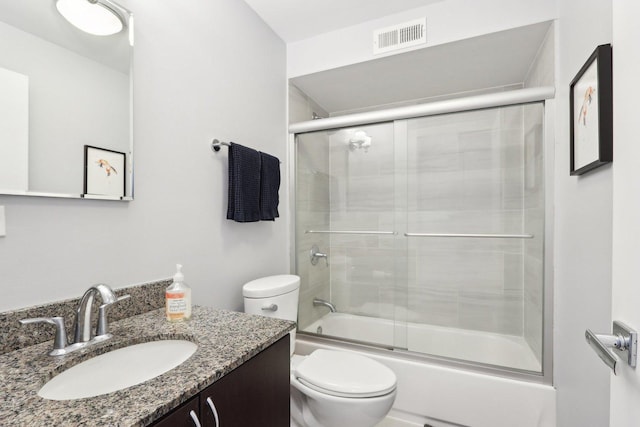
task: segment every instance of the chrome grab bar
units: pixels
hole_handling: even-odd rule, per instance
[[[398,233],[394,231],[368,231],[346,230],[305,230],[305,234],[344,234],[367,235],[394,235]]]
[[[531,234],[467,234],[445,233],[404,233],[404,236],[409,237],[446,237],[469,238],[501,238],[524,239],[530,239],[535,236]]]
[[[612,349],[616,350],[622,356],[623,352],[627,352],[627,363],[632,367],[636,367],[637,351],[637,332],[620,321],[613,321],[612,335],[606,334],[596,334],[588,329],[585,332],[585,339],[601,360],[617,375],[617,365],[618,359]]]

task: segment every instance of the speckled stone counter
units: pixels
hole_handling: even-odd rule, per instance
[[[0,380],[2,387],[2,397],[0,411],[0,424],[4,426],[144,426],[161,417],[287,334],[296,325],[292,322],[234,312],[194,306],[191,320],[183,323],[168,323],[162,309],[127,318],[110,324],[112,339],[64,356],[52,357],[47,354],[53,345],[50,341],[0,355]],[[198,349],[186,362],[158,377],[124,390],[96,397],[66,401],[45,400],[37,395],[39,388],[49,379],[68,368],[96,355],[129,345],[158,339],[186,339],[198,344]]]

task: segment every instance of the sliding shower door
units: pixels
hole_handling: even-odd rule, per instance
[[[527,104],[440,115],[296,135],[296,203],[296,270],[302,279],[299,312],[299,329],[310,333],[369,343],[441,358],[536,373],[542,372],[544,221],[543,103]]]
[[[542,143],[542,103],[411,119],[407,121],[408,172],[407,187],[407,245],[409,258],[408,305],[408,322],[417,326],[408,332],[408,350],[456,359],[537,372],[541,371],[542,345],[542,271],[544,201]],[[411,332],[422,328],[430,329],[429,335],[438,339],[425,340],[423,333]]]
[[[307,133],[296,136],[296,270],[301,277],[299,329],[320,334],[396,348],[405,348],[405,318],[397,319],[407,312],[398,308],[406,305],[406,265],[402,261],[406,248],[402,242],[398,242],[395,222],[398,215],[396,189],[397,181],[393,122],[343,129]],[[328,315],[329,307],[318,302],[318,299],[331,303],[338,313]],[[400,282],[397,276],[398,270],[402,272]],[[370,326],[369,319],[375,322]]]

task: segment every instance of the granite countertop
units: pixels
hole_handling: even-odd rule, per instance
[[[164,311],[160,309],[114,322],[110,325],[111,339],[64,356],[53,357],[46,354],[53,348],[50,341],[0,355],[0,378],[3,396],[0,402],[0,424],[16,426],[144,426],[161,417],[287,334],[295,326],[293,322],[236,312],[193,306],[192,318],[188,322],[170,323],[165,320]],[[36,394],[43,384],[58,373],[91,357],[126,346],[158,339],[187,339],[199,345],[197,351],[184,363],[160,376],[127,389],[96,397],[65,401],[54,401],[41,398]]]

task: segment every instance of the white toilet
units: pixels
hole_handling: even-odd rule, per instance
[[[293,355],[295,347],[295,330],[291,334],[291,427],[373,427],[383,419],[392,407],[396,394],[396,376],[390,369],[378,362],[356,353],[319,349],[306,356]],[[293,275],[279,275],[261,278],[247,283],[243,288],[245,312],[296,321],[297,317],[300,277]]]

